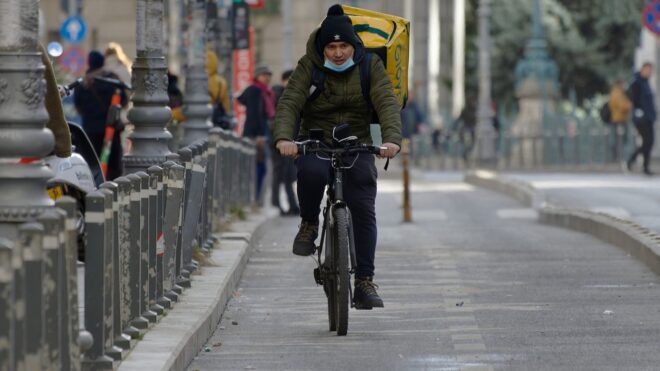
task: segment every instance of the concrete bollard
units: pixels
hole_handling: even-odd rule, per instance
[[[180,279],[178,284],[184,287],[190,287],[189,277],[191,272],[186,269],[184,262],[184,255],[183,234],[185,218],[189,204],[189,200],[191,193],[191,187],[193,163],[193,153],[190,147],[186,147],[179,150],[178,153],[180,157],[181,165],[185,167],[185,172],[183,184],[183,190],[182,213],[180,229],[178,236],[179,241],[177,241],[178,247],[181,251],[180,255],[182,260],[181,262],[179,274]]]
[[[138,221],[131,215],[131,193],[133,185],[128,177],[120,177],[114,180],[118,187],[118,269],[117,271],[119,279],[118,287],[119,291],[118,306],[119,327],[115,329],[115,333],[120,332],[115,337],[115,344],[125,350],[131,349],[131,338],[139,338],[139,329],[131,325],[131,304],[132,300],[131,295],[131,269],[132,265],[130,257],[131,251],[131,232],[132,224]]]
[[[76,225],[76,217],[78,209],[77,201],[73,198],[68,196],[64,196],[56,201],[55,206],[65,214],[65,227],[64,231],[65,237],[64,259],[65,259],[64,267],[66,270],[67,283],[66,292],[63,310],[65,314],[62,317],[62,326],[66,326],[70,339],[69,351],[70,365],[71,370],[80,370],[80,351],[79,336],[80,328],[79,324],[78,279],[77,269],[78,247],[78,231]]]
[[[12,256],[14,248],[14,243],[8,239],[0,238],[0,370],[9,370],[13,368],[13,338],[12,334],[13,314],[12,307],[14,303],[13,298],[13,277]]]
[[[221,195],[220,197],[222,178],[222,162],[224,159],[222,154],[223,130],[215,127],[211,132],[210,139],[214,147],[214,151],[213,184],[210,195],[210,204],[211,214],[213,218],[211,227],[211,231],[215,232],[219,231],[222,218],[221,201]]]
[[[198,142],[196,145],[192,145],[191,148],[193,154],[192,173],[190,184],[187,192],[185,212],[182,241],[183,253],[183,268],[189,272],[193,272],[197,268],[197,264],[192,258],[193,243],[195,242],[199,225],[200,215],[201,211],[205,172],[202,163],[201,153],[202,147]]]
[[[120,333],[120,328],[115,329],[115,326],[120,326],[119,322],[118,299],[119,295],[118,256],[118,225],[117,216],[118,212],[117,193],[117,184],[113,182],[105,182],[100,187],[100,191],[105,195],[105,208],[104,212],[105,220],[105,227],[104,229],[106,242],[104,260],[106,269],[104,278],[105,290],[105,351],[108,356],[117,361],[121,361],[124,356],[124,350],[115,343],[115,339]]]
[[[59,291],[62,279],[59,267],[60,266],[62,245],[60,239],[60,235],[63,230],[64,218],[60,212],[54,209],[46,211],[39,216],[38,222],[42,224],[44,229],[43,246],[43,265],[44,271],[42,289],[44,304],[45,328],[45,348],[47,365],[53,369],[57,370],[62,369],[62,359],[60,317],[60,300],[64,300]]]
[[[158,320],[158,314],[150,310],[149,295],[149,272],[150,268],[149,261],[149,253],[151,237],[150,227],[149,223],[150,219],[150,182],[149,175],[145,172],[140,171],[134,174],[141,178],[141,185],[140,198],[141,202],[140,217],[140,278],[140,301],[141,315],[151,323],[156,323]]]
[[[177,243],[181,225],[183,192],[183,180],[185,173],[185,168],[173,162],[169,161],[164,164],[164,169],[166,173],[164,222],[163,223],[163,232],[165,252],[163,258],[163,268],[164,272],[163,289],[166,297],[174,301],[178,301],[178,296],[181,292],[181,287],[178,286],[176,279],[179,275],[181,260],[181,251]]]
[[[140,331],[146,330],[149,325],[149,321],[142,316],[141,297],[141,267],[142,263],[141,252],[141,226],[142,210],[141,190],[142,180],[137,174],[131,174],[125,177],[131,181],[130,203],[130,224],[129,238],[130,242],[129,257],[129,261],[130,311],[131,325]],[[138,338],[139,334],[130,333],[131,337]]]
[[[150,286],[150,303],[153,298],[152,309],[153,311],[163,310],[172,306],[171,300],[164,296],[164,290],[163,286],[164,276],[164,269],[163,265],[165,249],[163,230],[163,224],[165,208],[164,207],[164,170],[159,166],[151,166],[148,170],[151,180],[152,192],[155,192],[155,203],[154,207],[157,211],[155,214],[153,226],[155,231],[153,251],[150,251],[150,259],[155,259],[154,268],[153,287]]]
[[[43,236],[44,230],[42,225],[37,223],[27,223],[18,228],[18,243],[22,248],[26,279],[25,286],[26,293],[31,293],[25,297],[26,317],[30,319],[26,323],[25,331],[27,340],[25,351],[25,369],[30,370],[38,370],[47,367],[46,356],[44,352],[44,344],[45,322],[42,291],[43,279]]]
[[[107,296],[105,292],[107,282],[112,280],[108,276],[107,266],[110,262],[106,261],[108,246],[106,226],[107,222],[106,211],[107,198],[105,193],[101,191],[93,191],[86,196],[86,204],[85,221],[86,225],[85,276],[85,329],[91,333],[93,340],[93,344],[84,354],[82,365],[84,370],[113,369],[113,359],[105,355],[107,346],[106,339],[110,337],[106,335],[106,300]],[[49,228],[44,224],[47,234]]]

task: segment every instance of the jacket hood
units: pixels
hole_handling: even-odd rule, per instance
[[[207,57],[206,66],[207,74],[210,76],[217,74],[218,66],[218,58],[214,51],[208,50],[207,51]]]
[[[323,67],[324,61],[323,51],[317,43],[317,39],[319,28],[317,28],[311,33],[309,38],[307,42],[306,50],[306,54],[310,59],[319,69],[323,69],[324,71],[329,72],[335,73],[335,72],[328,70]],[[355,64],[357,66],[364,56],[365,50],[361,41],[359,44],[355,46],[355,51],[353,57]]]

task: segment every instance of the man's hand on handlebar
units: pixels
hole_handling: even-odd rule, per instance
[[[286,140],[281,140],[277,142],[276,147],[282,156],[294,158],[298,156],[298,146],[295,142]]]
[[[380,148],[380,158],[391,158],[395,157],[398,152],[400,151],[400,147],[396,144],[387,142],[389,143],[383,143]]]

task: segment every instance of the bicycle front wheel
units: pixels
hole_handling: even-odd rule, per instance
[[[342,336],[346,335],[348,326],[349,296],[350,275],[349,260],[350,239],[347,210],[340,207],[334,209],[335,235],[333,239],[334,273],[336,291],[334,297],[336,305],[336,313],[337,335]]]

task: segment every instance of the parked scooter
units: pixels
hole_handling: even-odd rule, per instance
[[[48,192],[51,198],[55,200],[65,195],[74,198],[77,203],[76,226],[78,233],[78,254],[79,260],[84,260],[85,223],[84,219],[85,211],[85,198],[88,193],[97,189],[105,180],[100,161],[89,139],[81,127],[73,123],[68,122],[72,145],[72,156],[65,158],[58,157],[53,154],[44,159],[46,163],[56,175],[47,182]],[[64,86],[58,86],[61,95],[66,96],[71,95],[74,89],[82,82],[81,77],[71,84]],[[124,88],[129,88],[117,80],[99,77],[95,79]]]

